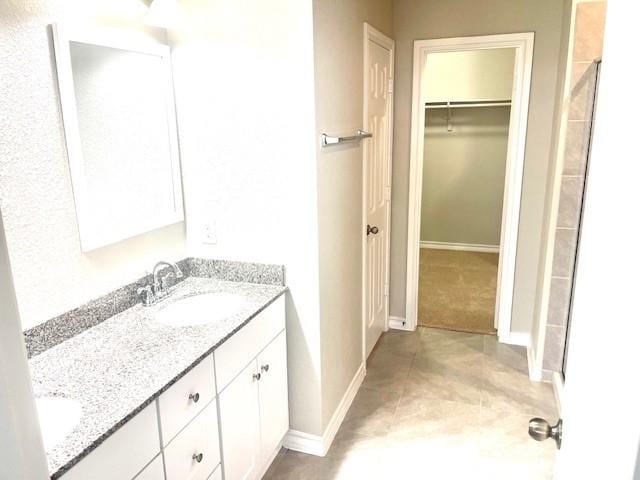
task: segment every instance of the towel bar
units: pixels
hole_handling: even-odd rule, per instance
[[[362,130],[358,130],[356,134],[352,136],[331,136],[323,133],[321,137],[321,141],[322,147],[330,146],[348,142],[357,141],[366,138],[371,138],[373,134]]]

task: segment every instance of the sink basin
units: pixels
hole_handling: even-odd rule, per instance
[[[63,397],[50,396],[37,398],[35,400],[45,451],[49,451],[65,438],[75,427],[79,422],[81,417],[82,411],[81,405],[74,400]]]
[[[171,302],[154,314],[154,319],[159,323],[169,326],[177,327],[194,326],[207,324],[222,320],[231,316],[238,312],[246,303],[246,299],[244,296],[231,293],[221,292],[215,292],[183,297]]]

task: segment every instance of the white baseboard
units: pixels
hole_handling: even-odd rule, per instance
[[[321,436],[310,434],[296,430],[290,429],[287,433],[282,444],[285,448],[304,453],[319,456],[324,456],[326,453],[323,447],[323,437]]]
[[[500,247],[499,245],[470,244],[464,243],[435,242],[428,241],[420,241],[420,248],[425,248],[445,250],[467,251],[487,253],[499,253]]]
[[[531,338],[529,333],[521,332],[510,332],[506,334],[499,335],[499,341],[502,343],[526,347],[529,347],[531,342]]]
[[[408,330],[406,319],[401,317],[389,316],[389,320],[388,324],[389,328],[394,329],[404,330]]]
[[[542,381],[542,372],[537,368],[536,364],[537,364],[534,352],[532,346],[527,346],[527,356],[529,376],[530,380],[539,382]]]
[[[366,370],[364,362],[362,363],[357,371],[333,415],[322,436],[315,435],[290,429],[284,438],[283,445],[286,448],[304,453],[320,456],[325,456],[329,449],[364,379]]]
[[[564,387],[564,380],[562,374],[559,372],[553,372],[552,378],[552,382],[554,394],[556,401],[558,412],[558,414],[561,418],[562,414],[563,395]]]

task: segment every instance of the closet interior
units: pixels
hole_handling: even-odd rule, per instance
[[[418,323],[423,326],[476,333],[496,334],[494,323],[505,176],[512,96],[515,48],[502,48],[452,52],[432,53],[427,56],[424,77],[425,107],[423,174],[420,237],[420,269]]]

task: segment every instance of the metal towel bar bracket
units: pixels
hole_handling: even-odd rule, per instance
[[[362,130],[358,130],[356,134],[352,136],[331,136],[323,133],[321,137],[321,141],[322,147],[325,147],[353,141],[358,141],[365,138],[371,138],[373,134]]]

